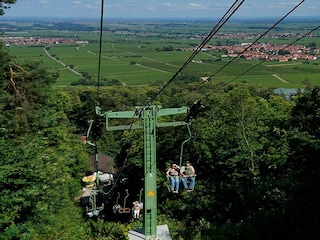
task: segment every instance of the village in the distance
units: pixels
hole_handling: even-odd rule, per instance
[[[216,51],[220,53],[220,57],[240,57],[247,60],[263,60],[284,62],[298,60],[306,60],[310,61],[317,60],[320,52],[319,48],[315,42],[307,45],[299,44],[295,44],[291,45],[287,44],[273,43],[263,40],[266,39],[297,39],[303,35],[302,33],[292,32],[284,32],[268,33],[260,41],[253,44],[252,41],[260,36],[260,33],[254,32],[234,32],[230,33],[221,31],[214,36],[218,44],[208,44],[202,48],[202,52],[212,51]],[[74,31],[91,31],[97,33],[97,28],[91,24],[84,23],[64,22],[58,21],[52,22],[30,22],[27,24],[21,24],[21,22],[4,21],[1,25],[0,30],[2,33],[0,37],[4,42],[7,47],[14,46],[45,46],[57,44],[84,44],[89,43],[89,40],[78,37],[52,36],[30,35],[22,34],[19,37],[19,32],[26,32],[37,29],[49,30],[56,29],[60,30],[67,29]],[[140,33],[136,30],[128,29],[122,27],[109,29],[106,26],[105,33],[134,35]],[[201,41],[207,36],[196,33],[192,35],[185,35],[178,33],[184,38],[187,38],[193,41]],[[188,48],[173,48],[166,51],[193,51],[199,46],[193,46]],[[306,37],[319,37],[320,33],[315,32]],[[125,41],[130,41],[130,38],[126,38]],[[163,32],[164,35],[169,33]]]

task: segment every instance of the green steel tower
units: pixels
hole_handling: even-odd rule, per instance
[[[115,130],[142,129],[144,130],[144,215],[143,227],[144,229],[144,235],[146,240],[150,240],[157,239],[157,195],[156,172],[156,128],[160,127],[179,126],[187,124],[183,121],[173,122],[158,122],[158,118],[164,116],[180,114],[188,112],[188,107],[175,108],[161,109],[161,106],[149,106],[145,107],[136,107],[134,111],[113,112],[109,111],[103,113],[99,107],[96,107],[96,115],[103,116],[106,118],[106,130],[109,131]],[[109,125],[109,120],[115,118],[139,118],[141,123],[132,125],[112,126]]]

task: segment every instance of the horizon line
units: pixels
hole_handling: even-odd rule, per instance
[[[70,16],[44,16],[46,17],[40,16],[10,16],[2,15],[0,19],[6,20],[7,19],[40,19],[38,20],[45,19],[100,19],[100,17],[88,17],[80,16],[82,17]],[[219,20],[220,18],[205,17],[201,16],[203,17],[104,17],[104,19],[138,19],[136,20],[142,19],[140,20],[147,19],[147,20],[154,19],[170,19],[197,20],[197,19],[202,20]],[[239,16],[237,17],[230,19],[230,21],[234,20],[249,19],[273,19],[281,17],[282,16]],[[316,16],[288,16],[287,19],[308,19],[308,20],[312,19],[316,21],[320,21],[320,15],[318,16],[314,15]]]

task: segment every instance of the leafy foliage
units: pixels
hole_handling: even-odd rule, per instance
[[[2,200],[0,204],[0,219],[1,239],[16,239],[18,235],[23,239],[42,239],[48,236],[61,236],[61,239],[70,239],[70,236],[78,236],[77,239],[81,239],[84,231],[80,231],[76,234],[72,231],[62,234],[65,226],[62,222],[66,219],[70,219],[68,225],[73,225],[74,218],[66,217],[67,213],[79,211],[74,204],[73,199],[78,193],[80,186],[78,179],[86,167],[87,158],[82,146],[68,129],[69,121],[66,114],[70,109],[71,104],[69,96],[62,92],[51,89],[50,86],[58,75],[48,72],[35,62],[27,63],[22,66],[17,65],[1,44],[1,72],[0,85],[3,90],[1,97],[0,119],[1,131],[1,158],[0,181]],[[79,216],[78,221],[84,221]]]
[[[164,107],[190,106],[201,97],[205,109],[191,121],[192,139],[186,143],[181,160],[180,151],[182,142],[189,137],[186,128],[175,127],[158,129],[157,136],[158,200],[159,224],[168,224],[173,239],[318,239],[320,235],[318,228],[319,196],[317,189],[319,178],[319,110],[320,98],[318,88],[309,86],[307,91],[289,100],[273,94],[270,90],[243,83],[222,88],[220,83],[206,83],[205,87],[197,88],[192,76],[181,76],[177,84],[170,86],[154,101]],[[54,239],[127,239],[127,232],[136,227],[141,227],[141,223],[132,222],[124,223],[82,218],[82,210],[74,200],[81,188],[79,180],[87,169],[88,154],[77,138],[86,133],[88,120],[93,119],[95,123],[98,148],[105,153],[115,157],[121,177],[129,179],[127,187],[135,199],[143,185],[143,133],[138,130],[129,130],[117,133],[104,131],[104,119],[95,115],[94,108],[98,101],[101,108],[107,111],[120,111],[133,110],[135,106],[143,106],[149,97],[156,96],[155,86],[136,87],[116,86],[101,86],[98,99],[95,87],[71,87],[63,90],[52,88],[58,73],[48,71],[35,62],[18,65],[1,43],[0,48],[0,85],[2,92],[0,99],[0,191],[2,198],[0,205],[0,239]],[[171,162],[190,160],[197,172],[195,191],[171,195],[166,188],[165,170]],[[135,119],[124,120],[116,119],[114,125],[130,125]],[[174,116],[171,120],[186,120],[186,115]]]
[[[16,0],[0,0],[0,16],[4,14],[5,14],[4,9],[6,9],[10,8],[10,5],[16,3]]]
[[[174,239],[275,239],[285,239],[289,237],[294,240],[305,235],[312,239],[319,237],[315,228],[318,217],[299,204],[316,209],[317,194],[310,194],[318,177],[318,168],[315,161],[317,154],[316,126],[318,98],[312,98],[312,94],[301,95],[290,101],[272,94],[269,90],[246,84],[231,85],[226,89],[221,89],[219,85],[208,83],[203,100],[206,109],[197,118],[192,119],[192,139],[184,148],[183,161],[188,160],[192,162],[197,172],[196,190],[191,193],[183,192],[179,195],[172,196],[167,190],[164,172],[172,161],[179,162],[180,145],[188,136],[187,131],[180,128],[162,128],[158,130],[157,153],[159,209],[159,221],[168,224]],[[125,165],[123,176],[130,179],[128,188],[134,196],[142,186],[143,142],[142,133],[138,131],[126,131],[121,134],[112,134],[112,144],[115,149],[105,148],[106,152],[115,154],[124,151],[117,161],[119,166]],[[103,96],[100,95],[103,109],[124,110],[133,102],[137,105],[144,102],[133,97],[136,88],[103,88]],[[176,85],[164,92],[160,101],[166,107],[189,105],[202,94],[203,89],[199,89],[199,93],[187,94],[185,88]],[[305,221],[308,213],[311,217],[308,221],[308,227],[301,223]],[[102,139],[110,139],[110,132],[107,137],[102,133]],[[86,91],[87,100],[91,94],[90,91]],[[305,178],[305,173],[310,174],[310,178]],[[301,222],[289,221],[298,218]],[[307,156],[312,158],[305,164]],[[301,192],[307,196],[300,198]],[[307,111],[311,117],[306,118]],[[121,124],[120,120],[114,124]],[[88,103],[83,102],[83,107]],[[118,147],[113,143],[119,143]],[[118,149],[123,145],[124,149]],[[148,93],[148,88],[144,93]]]

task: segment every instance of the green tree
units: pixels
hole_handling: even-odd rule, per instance
[[[290,229],[298,229],[293,234],[292,239],[306,238],[311,239],[317,239],[320,235],[320,230],[316,227],[319,221],[319,217],[317,213],[319,209],[318,203],[320,199],[320,195],[317,189],[319,178],[320,166],[318,158],[320,151],[320,138],[319,122],[320,102],[319,87],[311,87],[299,97],[295,99],[296,105],[292,108],[290,122],[289,126],[290,130],[290,135],[288,136],[291,152],[286,167],[294,184],[288,184],[288,193],[287,197],[289,201],[284,215],[289,219],[295,219],[294,221],[290,221],[284,226]]]
[[[56,72],[50,72],[44,69],[36,62],[29,62],[22,65],[18,65],[0,42],[0,60],[1,64],[0,71],[0,86],[3,91],[0,97],[0,123],[1,129],[0,152],[0,193],[3,197],[0,204],[0,223],[1,239],[33,239],[54,238],[58,235],[60,239],[69,239],[74,236],[78,239],[84,238],[86,232],[85,228],[77,232],[78,224],[83,221],[79,209],[74,203],[74,197],[79,194],[77,189],[81,189],[79,178],[85,170],[87,165],[87,156],[77,137],[72,134],[67,114],[71,109],[71,97],[65,93],[51,88],[57,76]],[[66,225],[71,226],[65,231]],[[70,212],[74,213],[71,218]],[[69,220],[64,224],[65,219]]]
[[[164,195],[162,201],[166,202],[162,211],[167,212],[174,209],[171,213],[178,221],[183,221],[190,227],[184,230],[183,236],[192,236],[198,239],[211,239],[215,237],[236,238],[240,236],[244,238],[249,237],[242,234],[256,234],[249,229],[254,224],[249,221],[261,213],[276,215],[278,211],[282,210],[285,199],[281,198],[285,192],[282,182],[277,179],[283,172],[279,171],[284,165],[288,157],[288,144],[286,140],[283,122],[287,119],[291,103],[280,97],[274,96],[267,91],[246,84],[232,85],[227,90],[215,92],[208,91],[204,103],[207,110],[192,121],[193,139],[185,148],[186,160],[191,160],[198,173],[196,187],[196,193],[187,194],[183,193],[181,199],[169,202],[165,200],[168,196]],[[173,148],[165,152],[171,152],[170,156],[179,155],[175,149],[176,145],[167,144]],[[170,135],[162,142],[171,143]],[[244,226],[241,222],[249,222],[251,223]],[[179,136],[178,130],[172,135]],[[241,233],[242,227],[247,229]],[[194,235],[197,231],[198,235]]]
[[[5,14],[4,9],[6,9],[10,8],[11,3],[12,4],[15,4],[17,0],[0,0],[0,15],[1,15]]]

